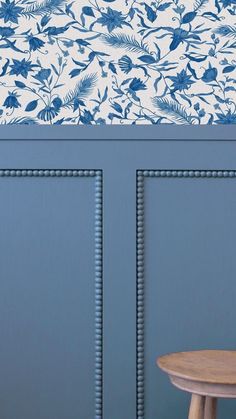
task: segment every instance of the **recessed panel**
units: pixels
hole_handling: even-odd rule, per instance
[[[86,176],[82,177],[24,177],[0,177],[0,367],[0,415],[2,419],[92,419],[94,415],[94,371],[95,337],[94,269],[95,265],[94,256],[95,241],[94,230],[95,204],[95,177]]]
[[[144,376],[145,390],[144,405],[145,419],[183,419],[183,411],[187,414],[189,397],[172,386],[163,373],[155,367],[155,358],[161,354],[178,351],[211,348],[224,348],[235,349],[236,287],[236,269],[235,248],[236,226],[236,179],[228,177],[173,177],[144,177],[144,242],[145,246],[144,257]],[[219,419],[233,419],[235,415],[231,401],[220,405]]]

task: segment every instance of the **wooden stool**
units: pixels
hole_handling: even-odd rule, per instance
[[[217,403],[217,398],[236,398],[236,351],[201,350],[203,351],[183,352],[171,354],[159,357],[156,364],[168,374],[171,381],[178,388],[192,394],[189,415],[189,419],[216,419]]]

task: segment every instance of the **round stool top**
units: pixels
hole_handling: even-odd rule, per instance
[[[192,380],[197,382],[201,382],[217,384],[229,384],[236,385],[236,351],[212,350],[200,350],[202,351],[184,352],[174,353],[162,356],[157,359],[157,363],[160,368],[171,376],[182,378],[186,380]]]

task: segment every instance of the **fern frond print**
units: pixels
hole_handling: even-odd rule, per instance
[[[196,0],[194,6],[194,10],[199,12],[199,10],[200,12],[202,8],[207,5],[208,1],[209,0]]]
[[[224,25],[222,25],[218,27],[214,30],[214,33],[221,36],[230,37],[236,38],[236,26]]]
[[[122,33],[118,34],[104,35],[101,38],[104,43],[113,48],[119,48],[133,52],[141,53],[145,53],[149,54],[150,52],[147,45],[141,41],[141,42],[137,40],[134,36],[132,36],[125,34],[120,34]]]
[[[14,124],[23,125],[37,125],[38,123],[38,121],[36,119],[28,117],[21,117],[17,118],[13,118],[7,121],[0,121],[0,124],[6,125],[4,124],[11,125],[16,125]]]
[[[41,124],[66,124],[81,125],[128,124],[132,125],[147,124],[189,124],[193,125],[212,124],[236,124],[236,107],[235,103],[236,85],[236,0],[160,0],[156,1],[92,0],[75,1],[71,0],[0,0],[0,124],[18,125]]]
[[[192,124],[192,118],[191,116],[187,114],[186,109],[181,105],[176,102],[163,98],[164,99],[160,98],[155,97],[154,99],[153,97],[153,103],[154,107],[158,109],[161,112],[167,117],[171,119],[174,122],[181,124]]]
[[[74,102],[75,99],[79,99],[81,100],[87,98],[92,92],[96,84],[97,80],[97,75],[95,74],[90,74],[92,75],[87,75],[79,81],[73,90],[69,90],[62,102],[62,106],[65,107],[72,106]]]
[[[28,18],[52,13],[54,11],[60,7],[64,4],[66,0],[45,0],[41,2],[33,2],[26,6],[22,12],[22,15],[28,17]]]

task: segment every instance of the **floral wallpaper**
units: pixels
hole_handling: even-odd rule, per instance
[[[236,0],[56,0],[1,0],[0,8],[0,123],[5,124],[201,124],[236,124]]]

